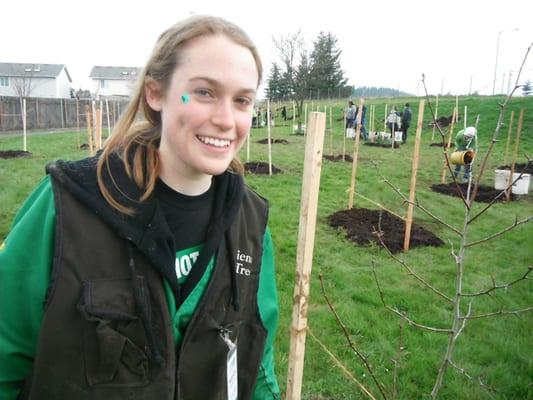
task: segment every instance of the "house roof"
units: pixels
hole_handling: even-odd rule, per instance
[[[62,70],[64,69],[69,81],[72,82],[69,72],[64,64],[52,64],[30,63],[0,63],[0,76],[17,77],[26,77],[30,76],[33,77],[54,78],[58,77]]]
[[[141,68],[135,67],[111,66],[93,66],[89,77],[95,79],[123,80],[135,80],[142,70]]]

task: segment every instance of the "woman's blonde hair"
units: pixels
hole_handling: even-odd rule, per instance
[[[262,65],[258,51],[250,38],[241,28],[230,22],[218,17],[208,16],[193,16],[174,25],[160,35],[147,64],[140,75],[136,89],[126,109],[114,129],[111,137],[106,143],[97,163],[97,176],[98,184],[103,196],[112,207],[130,216],[133,211],[116,200],[105,185],[103,177],[103,169],[106,168],[112,182],[116,186],[109,167],[110,155],[117,154],[123,162],[127,174],[144,193],[137,201],[144,201],[152,194],[160,171],[160,163],[158,152],[161,135],[161,117],[159,112],[152,109],[148,104],[145,95],[145,86],[148,80],[154,81],[158,84],[161,96],[165,95],[175,70],[182,61],[181,51],[188,41],[201,36],[221,34],[240,45],[249,49],[255,61],[258,74],[258,86],[262,77]],[[243,174],[243,167],[238,158],[233,158],[228,169]]]

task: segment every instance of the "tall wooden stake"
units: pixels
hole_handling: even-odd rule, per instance
[[[358,109],[358,115],[357,115],[355,139],[353,153],[352,171],[351,178],[351,184],[349,194],[349,198],[348,209],[352,209],[353,205],[355,190],[356,180],[356,176],[358,160],[358,155],[360,140],[360,136],[362,113],[364,99],[360,98]]]
[[[272,176],[272,155],[271,148],[272,150],[271,127],[271,114],[270,101],[271,100],[267,99],[267,122],[268,142],[268,154],[269,172],[269,176]]]
[[[424,107],[425,103],[424,100],[420,100],[419,104],[418,115],[417,128],[416,132],[415,143],[412,166],[412,174],[411,178],[407,216],[405,223],[405,230],[403,251],[409,250],[410,239],[412,224],[414,205],[413,203],[415,199],[416,189],[417,169],[418,171],[419,156],[421,137],[422,131]]]
[[[297,252],[296,279],[293,298],[293,308],[290,335],[290,348],[286,397],[287,400],[299,400],[301,396],[304,362],[307,321],[314,242],[319,190],[326,116],[322,113],[311,113],[308,123],[309,131],[306,142],[301,201]]]
[[[452,116],[452,119],[449,131],[448,140],[446,146],[443,150],[446,153],[451,146],[451,143],[454,129],[457,112],[457,108],[454,108]],[[448,171],[447,163],[445,159],[441,176],[441,183],[445,183],[446,172]]]
[[[102,131],[101,127],[102,113],[101,115],[102,109],[97,107],[96,111],[95,124],[94,128],[95,132],[95,149],[99,150],[100,149],[102,148]]]
[[[511,139],[512,134],[512,130],[514,119],[514,109],[511,113],[509,125],[508,134],[504,155],[504,160],[503,162],[505,166],[507,162],[508,153]]]
[[[77,125],[77,148],[79,151],[80,145],[80,119],[79,104],[79,100],[80,99],[76,98],[76,107],[77,119],[76,117]]]
[[[332,156],[334,155],[333,148],[333,131],[334,133],[333,124],[332,111],[332,107],[330,106],[329,120],[330,122],[330,155]]]
[[[22,112],[23,132],[23,151],[27,151],[27,119],[26,121],[27,116],[26,109],[26,100],[24,97],[22,104]]]
[[[92,118],[90,109],[88,105],[85,106],[85,110],[87,125],[87,131],[88,139],[89,153],[91,156],[94,155],[93,139],[92,135],[92,131],[91,127],[92,123]]]
[[[514,181],[513,177],[515,166],[516,161],[518,154],[520,139],[523,121],[524,109],[521,109],[519,114],[517,130],[515,142],[515,148],[512,159],[511,166],[511,170],[509,176],[508,186]],[[508,187],[510,188],[506,191],[506,200],[509,201],[512,190],[512,187]]]
[[[107,121],[108,131],[107,136],[108,138],[111,134],[110,120],[109,107],[108,99],[105,100],[106,110]]]
[[[386,126],[387,122],[387,115],[388,117],[387,112],[388,104],[385,104],[385,111],[384,120],[383,131],[386,132],[387,128],[386,130],[387,124]]]

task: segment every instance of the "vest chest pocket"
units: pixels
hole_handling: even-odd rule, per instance
[[[84,353],[86,376],[89,386],[109,386],[128,387],[143,386],[149,383],[150,373],[147,341],[142,322],[136,312],[136,304],[131,279],[98,279],[84,282],[83,295],[78,307],[87,322],[84,332]],[[141,302],[149,302],[148,290],[144,280],[139,280],[142,295]]]

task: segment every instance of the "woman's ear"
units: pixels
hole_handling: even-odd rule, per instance
[[[161,111],[162,107],[162,99],[160,87],[159,83],[150,77],[146,77],[144,88],[144,92],[146,100],[149,106],[155,111]]]

